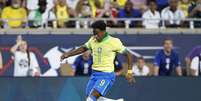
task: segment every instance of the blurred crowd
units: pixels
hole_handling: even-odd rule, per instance
[[[75,20],[80,18],[89,18],[93,19],[98,18],[110,18],[106,21],[108,26],[109,27],[137,27],[152,28],[169,27],[174,28],[181,27],[196,28],[201,26],[201,21],[198,20],[189,22],[184,20],[186,18],[201,18],[201,0],[0,0],[0,5],[1,23],[0,21],[1,28],[42,28],[46,27],[55,28],[78,28],[82,27],[86,28],[90,26],[91,21],[84,20]],[[143,18],[140,20],[130,20],[127,18]],[[122,18],[122,20],[118,20],[115,18]],[[73,20],[70,18],[76,18]]]

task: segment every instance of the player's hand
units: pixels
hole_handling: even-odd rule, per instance
[[[60,57],[60,61],[63,61],[64,59],[69,57],[69,54],[67,53],[66,53],[62,54],[62,56]]]
[[[127,73],[126,76],[126,78],[129,84],[132,85],[136,82],[132,74],[133,73]]]

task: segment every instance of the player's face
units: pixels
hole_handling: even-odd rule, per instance
[[[166,40],[164,43],[164,47],[165,51],[170,52],[172,50],[173,46],[173,42],[170,40]]]
[[[23,41],[19,47],[20,51],[25,52],[26,52],[27,48],[27,42],[25,41]]]
[[[93,30],[93,34],[96,39],[96,40],[100,42],[102,40],[103,36],[103,35],[102,31],[96,28],[94,29]]]
[[[145,63],[143,59],[139,59],[138,62],[138,67],[142,69]]]

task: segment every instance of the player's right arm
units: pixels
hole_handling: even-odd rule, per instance
[[[127,71],[127,73],[125,77],[126,77],[127,81],[131,84],[135,83],[135,79],[133,77],[132,73],[133,59],[132,55],[128,50],[122,43],[118,38],[116,41],[115,39],[115,42],[113,43],[115,43],[113,47],[114,47],[116,52],[122,54],[126,57],[128,66]]]
[[[78,48],[79,49],[72,50],[68,52],[65,52],[61,57],[61,61],[65,59],[66,58],[80,54],[88,50],[88,48],[84,45]]]
[[[89,49],[91,49],[91,45],[93,38],[94,37],[91,37],[88,42],[87,42],[83,45],[77,49],[69,51],[70,52],[65,52],[61,57],[61,61],[65,59],[66,58],[76,55],[80,54],[88,50]]]

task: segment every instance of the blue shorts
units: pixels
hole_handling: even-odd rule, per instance
[[[91,95],[91,94],[94,89],[98,91],[101,95],[101,96],[105,96],[106,94],[112,86],[115,80],[115,74],[114,72],[110,73],[104,72],[96,72],[94,70],[89,81],[86,88],[86,94],[87,96]]]

